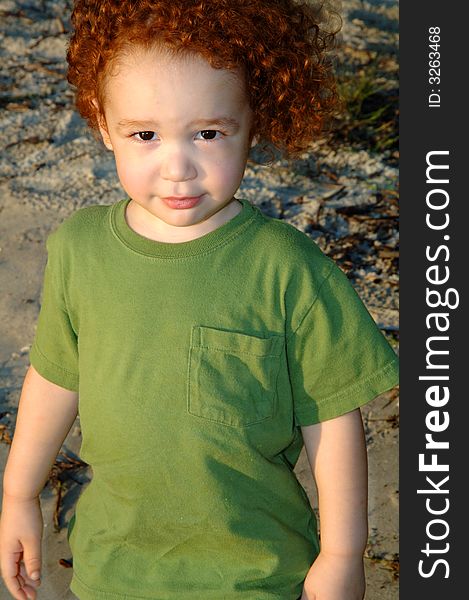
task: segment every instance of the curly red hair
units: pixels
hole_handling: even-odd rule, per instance
[[[265,148],[272,145],[285,155],[294,156],[305,150],[320,133],[327,117],[334,109],[338,101],[335,82],[328,55],[340,27],[330,32],[323,27],[324,1],[319,9],[308,2],[299,3],[292,0],[75,0],[72,21],[74,29],[67,52],[68,80],[76,89],[76,104],[80,113],[95,131],[103,114],[104,78],[110,67],[123,51],[136,46],[147,48],[162,43],[174,52],[187,51],[199,54],[214,68],[236,69],[241,67],[244,73],[250,106],[254,112],[253,133]]]

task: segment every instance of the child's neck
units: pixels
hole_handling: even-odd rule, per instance
[[[125,216],[128,226],[135,232],[140,235],[153,241],[169,243],[180,243],[194,240],[218,228],[241,212],[242,208],[242,203],[234,197],[231,202],[204,221],[188,226],[176,226],[168,224],[151,214],[144,208],[131,200],[127,206]]]

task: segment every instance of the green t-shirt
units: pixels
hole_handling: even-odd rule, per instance
[[[308,425],[349,412],[397,383],[397,358],[341,270],[306,235],[285,222],[269,217],[245,199],[240,213],[214,231],[190,241],[175,244],[150,240],[130,229],[124,216],[128,200],[80,209],[62,223],[47,239],[48,256],[36,333],[29,360],[41,375],[64,388],[79,391],[79,412],[82,431],[81,458],[90,465],[94,476],[79,498],[68,532],[74,571],[70,589],[82,600],[150,599],[155,600],[294,600],[301,595],[303,581],[319,550],[315,517],[307,496],[293,471],[303,444],[300,425]]]

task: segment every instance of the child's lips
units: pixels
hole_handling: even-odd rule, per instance
[[[202,195],[197,196],[181,196],[163,197],[162,199],[170,208],[177,209],[185,209],[194,207],[199,201]]]

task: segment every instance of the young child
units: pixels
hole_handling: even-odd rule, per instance
[[[14,599],[36,598],[41,561],[42,518],[39,497],[53,462],[78,412],[82,431],[81,457],[92,467],[93,477],[78,501],[68,532],[73,558],[72,592],[81,600],[313,600],[361,600],[365,591],[363,554],[367,538],[367,486],[365,441],[359,407],[397,383],[397,358],[341,270],[304,234],[285,222],[265,215],[252,203],[234,196],[241,182],[251,146],[265,143],[293,157],[319,133],[322,121],[335,102],[333,78],[324,59],[329,42],[311,5],[281,0],[76,0],[72,21],[75,30],[68,50],[69,80],[77,89],[77,107],[114,154],[119,178],[128,198],[112,204],[86,207],[72,214],[48,238],[41,310],[20,400],[17,424],[5,474],[0,539],[2,577]],[[314,512],[293,470],[304,443],[318,489],[321,537],[320,546]]]

